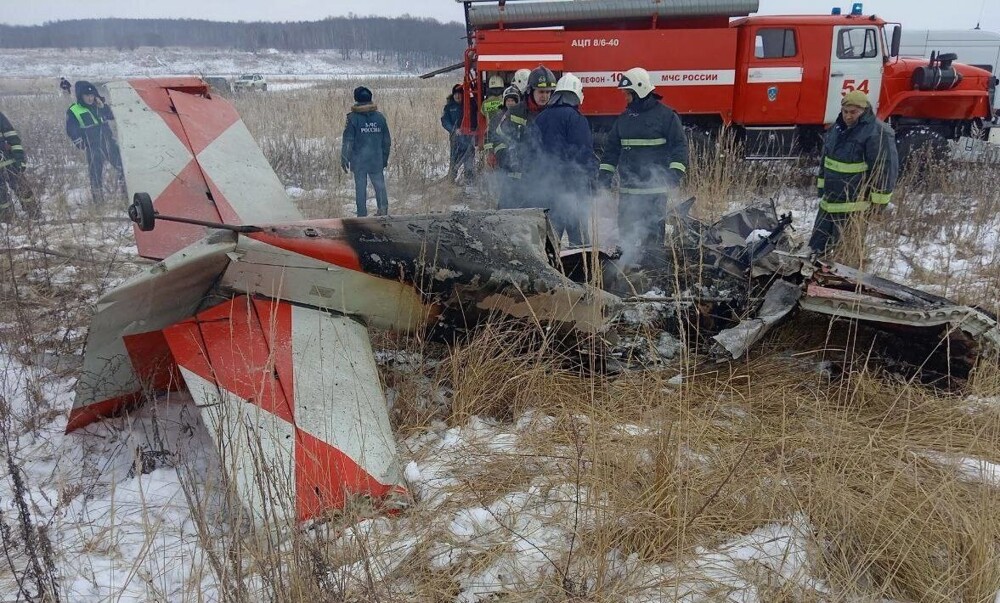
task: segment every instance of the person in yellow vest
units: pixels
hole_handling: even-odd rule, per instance
[[[24,175],[26,168],[26,155],[19,134],[5,115],[0,111],[0,222],[9,222],[13,219],[14,211],[10,190],[18,197],[25,212],[32,218],[40,218],[41,214],[30,187]]]
[[[120,151],[109,122],[114,119],[111,109],[92,83],[80,80],[75,83],[76,101],[67,111],[66,124],[66,133],[76,147],[86,152],[90,184],[94,201],[100,203],[104,201],[103,176],[104,164],[108,163],[116,170],[119,187],[124,191],[124,177]]]
[[[489,123],[493,118],[501,109],[503,105],[502,97],[504,90],[504,82],[502,77],[498,75],[489,76],[488,82],[488,86],[485,97],[482,104],[481,111],[485,118],[485,123]]]

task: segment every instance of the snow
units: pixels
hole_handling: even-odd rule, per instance
[[[248,72],[259,73],[267,77],[269,90],[274,86],[270,80],[277,78],[292,79],[303,76],[329,79],[362,76],[369,77],[411,75],[394,63],[381,64],[364,57],[343,59],[339,51],[321,50],[299,53],[283,52],[272,49],[259,53],[226,49],[154,48],[142,47],[134,50],[98,49],[0,49],[0,61],[4,66],[4,77],[30,78],[35,77],[106,80],[127,77],[142,77],[188,75],[233,77]],[[277,85],[279,89],[297,89],[309,84],[292,82]]]

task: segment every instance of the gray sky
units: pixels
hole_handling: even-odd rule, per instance
[[[451,0],[87,0],[2,0],[4,5],[0,13],[0,22],[15,24],[36,24],[52,20],[93,17],[150,17],[201,18],[216,20],[311,20],[347,14],[396,16],[406,13],[446,20],[462,21],[461,5]],[[982,29],[1000,32],[1000,0],[870,0],[864,3],[866,12],[873,12],[890,20],[899,21],[906,27],[917,29],[973,28],[982,13]],[[839,5],[849,12],[851,3],[847,0],[760,0],[762,14],[827,13],[833,5]]]

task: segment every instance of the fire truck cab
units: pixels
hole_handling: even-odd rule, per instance
[[[556,73],[573,72],[585,86],[585,102],[581,108],[597,132],[604,131],[625,108],[624,96],[615,89],[623,71],[636,66],[648,69],[664,102],[676,110],[690,131],[711,134],[732,126],[741,135],[749,158],[787,158],[814,150],[824,131],[838,116],[842,96],[853,89],[867,93],[878,116],[895,127],[902,153],[915,146],[971,134],[990,117],[991,73],[958,63],[948,54],[929,60],[898,58],[900,29],[873,15],[864,15],[859,3],[847,14],[779,16],[749,16],[758,9],[758,1],[704,0],[688,3],[689,9],[646,0],[567,2],[508,2],[504,5],[465,1],[470,44],[466,54],[466,85],[472,95],[481,94],[478,83],[497,73],[509,81],[514,70],[544,64]],[[474,133],[478,126],[469,119],[465,126]]]

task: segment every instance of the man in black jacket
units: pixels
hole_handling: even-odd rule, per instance
[[[19,134],[5,115],[0,111],[0,222],[10,222],[13,218],[14,212],[10,190],[18,197],[25,212],[32,218],[40,218],[41,214],[30,187],[24,175],[26,168],[26,155]]]
[[[98,93],[96,87],[88,81],[76,81],[75,88],[77,102],[70,106],[66,114],[66,133],[76,147],[86,152],[89,176],[94,202],[104,201],[103,186],[103,172],[106,161],[116,170],[119,187],[124,191],[124,177],[120,151],[109,123],[114,117],[110,107]]]
[[[867,97],[862,91],[852,91],[843,96],[841,113],[825,136],[817,186],[821,198],[809,246],[816,253],[825,253],[835,248],[849,222],[870,209],[879,210],[889,204],[898,174],[898,159],[894,132],[889,126],[875,117]]]
[[[648,72],[640,67],[625,71],[617,86],[627,97],[627,106],[610,130],[600,166],[599,180],[603,188],[610,189],[613,175],[617,169],[620,178],[618,221],[620,244],[627,260],[637,260],[643,251],[662,248],[664,244],[666,206],[670,196],[675,196],[688,165],[688,147],[684,129],[677,114],[661,102],[662,97],[656,94]]]
[[[360,218],[367,216],[367,186],[369,179],[375,191],[378,216],[388,215],[388,198],[383,169],[387,168],[391,145],[391,138],[385,117],[377,110],[377,106],[372,102],[372,92],[362,85],[354,90],[354,104],[347,118],[342,140],[341,162],[343,170],[353,172],[355,182],[357,214]]]
[[[459,169],[462,169],[466,182],[471,181],[473,175],[475,155],[474,143],[471,136],[462,134],[460,130],[463,119],[464,105],[464,90],[461,84],[455,84],[443,110],[440,120],[442,126],[449,134],[449,180],[454,181],[458,174]]]

